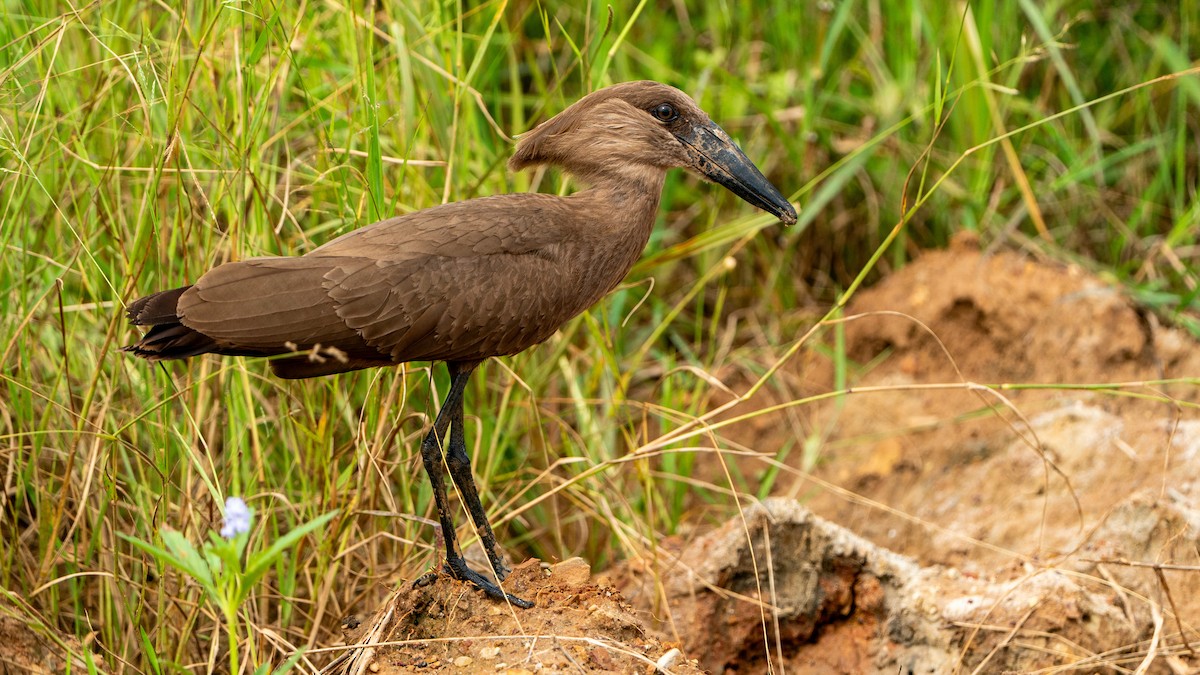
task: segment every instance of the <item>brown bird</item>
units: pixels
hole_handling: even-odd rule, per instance
[[[667,170],[676,166],[692,170],[789,224],[797,222],[795,209],[718,126],[683,92],[658,82],[642,81],[615,85],[592,93],[520,138],[509,166],[514,170],[542,164],[557,166],[590,187],[565,197],[542,194],[508,194],[450,203],[378,222],[347,233],[300,257],[263,257],[221,264],[190,285],[143,297],[128,305],[128,319],[151,330],[125,350],[152,361],[186,358],[206,353],[241,356],[276,356],[269,365],[281,378],[305,378],[416,361],[445,361],[451,377],[450,390],[420,449],[424,466],[432,484],[446,549],[446,569],[455,577],[523,608],[533,604],[502,592],[498,584],[469,568],[458,549],[441,463],[442,438],[451,429],[444,459],[480,535],[498,582],[508,575],[472,476],[463,427],[463,393],[472,370],[489,357],[515,354],[547,340],[562,324],[590,307],[620,283],[640,255],[650,235]]]

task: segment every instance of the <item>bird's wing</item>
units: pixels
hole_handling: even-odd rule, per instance
[[[395,361],[426,360],[467,360],[518,352],[545,339],[578,309],[568,312],[560,296],[569,290],[555,286],[566,266],[562,244],[577,240],[584,224],[564,199],[535,193],[503,195],[453,203],[376,223],[343,236],[313,251],[305,257],[348,256],[373,260],[372,264],[354,268],[343,266],[329,274],[327,288],[339,316],[369,344]]]
[[[543,248],[576,235],[576,214],[563,198],[537,193],[519,193],[501,195],[450,203],[381,221],[347,233],[310,252],[306,257],[359,257],[386,260],[418,259],[430,256],[445,257],[470,257],[503,253],[520,254]]]
[[[416,360],[472,360],[517,352],[544,340],[575,312],[565,313],[556,281],[559,269],[556,260],[534,254],[500,254],[484,256],[431,256],[416,260],[381,262],[355,270],[340,270],[330,277],[329,296],[337,306],[337,314],[369,344],[398,362]]]
[[[578,226],[560,199],[544,195],[520,194],[458,202],[383,221],[346,234],[302,257],[253,259],[219,266],[206,274],[180,298],[179,313],[185,325],[231,347],[271,354],[287,352],[285,345],[335,347],[355,357],[396,362],[415,360],[466,360],[516,352],[540,342],[580,309],[563,304],[572,290],[555,286],[563,265],[559,243],[577,233],[570,229]]]
[[[326,276],[335,270],[366,266],[371,262],[352,258],[314,260],[301,257],[273,257],[252,259],[221,265],[202,276],[179,300],[177,311],[183,324],[225,345],[266,354],[280,354],[290,351],[289,344],[308,349],[315,345],[332,346],[357,356],[382,358],[381,354],[370,346],[337,315],[335,302],[329,297]]]

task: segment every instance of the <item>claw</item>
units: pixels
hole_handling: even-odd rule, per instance
[[[500,600],[504,600],[523,609],[528,609],[534,607],[534,603],[530,601],[514,596],[505,592],[496,584],[479,573],[468,567],[462,558],[446,560],[446,568],[454,578],[472,584],[494,598]]]
[[[453,578],[473,585],[495,599],[503,600],[523,609],[528,609],[534,607],[535,603],[504,592],[499,586],[466,565],[465,560],[460,558],[454,561],[447,560],[441,569]],[[433,570],[415,579],[412,587],[417,588],[428,586],[435,582],[439,571]],[[500,581],[507,576],[509,570],[505,569]]]

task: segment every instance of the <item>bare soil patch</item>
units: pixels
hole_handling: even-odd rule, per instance
[[[771,648],[790,672],[1020,672],[1065,666],[1091,672],[1129,672],[1146,662],[1146,672],[1192,672],[1200,662],[1184,643],[1200,641],[1200,541],[1200,420],[1194,407],[1198,381],[1162,382],[1200,375],[1200,351],[1189,334],[1160,324],[1113,288],[1083,270],[1013,252],[982,253],[970,237],[960,237],[949,250],[928,252],[903,270],[860,294],[847,310],[846,343],[854,394],[754,419],[727,434],[738,444],[767,454],[800,438],[821,448],[819,458],[804,470],[800,451],[788,456],[794,470],[773,489],[886,551],[901,553],[921,570],[908,575],[864,576],[866,553],[850,560],[777,542],[772,569],[778,576],[797,563],[821,571],[807,612],[782,612],[779,626],[745,633],[731,644],[684,641],[686,651],[712,672],[758,672]],[[659,580],[653,594],[636,590],[696,556],[695,541],[675,547],[680,553],[621,574],[619,585],[644,610],[669,617],[655,625],[666,635],[704,635],[724,595],[676,588]],[[794,395],[820,394],[834,388],[833,365],[815,351],[795,360],[783,374]],[[739,564],[709,581],[727,593],[750,579],[765,589],[767,580]],[[924,642],[903,637],[921,634],[895,618],[923,613],[941,623]],[[749,407],[786,402],[778,388],[764,391]],[[766,462],[739,459],[743,476],[762,476]],[[705,475],[719,485],[723,472],[714,464]],[[1116,393],[1091,385],[1128,382]],[[791,608],[776,588],[775,603]],[[750,611],[744,601],[733,617]]]
[[[0,674],[17,673],[33,675],[48,675],[66,672],[87,672],[87,665],[70,654],[84,654],[84,649],[76,638],[60,634],[41,621],[31,616],[22,608],[0,600]]]
[[[704,672],[647,631],[638,615],[616,590],[593,583],[587,562],[576,558],[549,567],[531,559],[515,568],[504,584],[506,591],[537,603],[526,611],[495,601],[469,586],[441,574],[435,582],[419,588],[407,583],[374,615],[346,634],[347,645],[381,645],[353,650],[329,672],[354,673],[425,673],[442,672],[522,675],[540,672],[653,673],[657,664],[666,665],[669,673],[691,675]]]

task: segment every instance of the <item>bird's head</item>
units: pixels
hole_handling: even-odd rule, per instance
[[[794,208],[727,135],[688,95],[673,87],[649,80],[614,85],[591,93],[551,119],[521,136],[509,165],[514,171],[540,164],[555,165],[589,183],[608,179],[661,185],[663,172],[672,167],[686,168],[730,190],[744,200],[792,225],[798,219]]]

